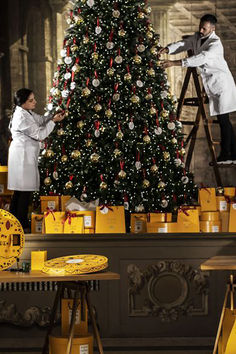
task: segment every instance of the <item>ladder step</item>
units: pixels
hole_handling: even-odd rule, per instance
[[[220,145],[220,141],[212,141],[212,144],[216,145]]]

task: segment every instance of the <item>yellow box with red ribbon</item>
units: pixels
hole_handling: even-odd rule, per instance
[[[58,234],[63,233],[64,231],[65,212],[54,212],[53,210],[49,209],[44,213],[44,223],[45,233]]]
[[[177,227],[175,232],[182,233],[196,233],[200,231],[199,217],[199,213],[198,209],[193,206],[183,206],[178,209],[177,223]]]
[[[145,213],[132,213],[131,216],[131,233],[143,233],[147,232],[147,214]]]
[[[126,232],[125,221],[125,215],[124,206],[113,206],[103,205],[96,208],[96,223],[95,232],[98,233],[124,233]]]
[[[77,211],[71,212],[72,211],[67,211],[65,212],[64,227],[64,233],[74,233],[79,234],[84,233],[84,215]]]
[[[201,211],[216,211],[217,209],[216,195],[216,191],[215,188],[211,188],[203,187],[199,189],[199,202],[201,206]]]
[[[43,214],[36,214],[32,213],[31,216],[31,233],[34,234],[38,234],[43,232],[44,216]]]
[[[49,209],[56,211],[59,211],[60,209],[60,196],[57,196],[54,195],[50,196],[40,196],[41,206],[41,212],[43,213],[47,211]]]

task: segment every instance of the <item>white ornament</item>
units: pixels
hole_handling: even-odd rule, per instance
[[[134,124],[131,120],[131,122],[129,122],[129,129],[132,130],[134,129]]]
[[[72,58],[68,56],[66,56],[64,60],[64,62],[68,65],[72,63]]]
[[[96,26],[95,31],[96,34],[100,34],[102,32],[102,28],[100,26]]]
[[[97,79],[93,79],[92,84],[94,87],[98,87],[100,85],[100,81]]]
[[[62,91],[62,96],[63,98],[67,98],[69,94],[69,90],[67,89]]]
[[[189,178],[187,176],[183,176],[181,179],[181,180],[183,184],[187,184],[189,182]]]
[[[154,131],[156,135],[161,135],[162,133],[162,128],[161,127],[157,127],[157,129],[156,127]]]
[[[175,166],[177,167],[181,166],[182,161],[180,160],[182,159],[176,158],[174,161]]]
[[[182,160],[181,165],[182,166],[180,167],[185,168],[185,164]]]
[[[66,20],[67,24],[71,24],[72,21],[70,17],[69,16]]]
[[[174,138],[171,140],[172,144],[177,144],[177,140],[178,139]]]
[[[166,91],[162,91],[160,96],[161,96],[162,99],[164,99],[168,96],[168,92]]]
[[[120,16],[120,11],[118,10],[113,10],[112,15],[114,16],[112,17],[119,18]]]
[[[57,70],[54,74],[54,78],[58,78],[59,76],[59,72]]]
[[[47,108],[50,112],[53,108],[53,105],[54,104],[50,103],[47,105]]]
[[[71,82],[70,87],[71,90],[74,90],[76,86],[76,83],[75,82]]]
[[[71,78],[71,74],[72,73],[68,72],[64,75],[65,80],[67,80]]]
[[[97,137],[97,139],[100,135],[100,131],[99,130],[95,130],[95,134],[94,132],[95,137]]]
[[[168,129],[170,130],[174,130],[175,128],[175,123],[173,122],[169,122],[168,125]]]
[[[113,96],[113,100],[115,101],[119,101],[120,99],[120,94],[119,93],[115,93]]]
[[[137,48],[139,52],[144,52],[146,48],[145,47],[143,44],[139,44]]]
[[[136,161],[135,164],[136,169],[139,170],[141,169],[142,165],[140,161]]]
[[[108,48],[109,50],[114,48],[114,43],[109,41],[109,42],[106,43],[107,50]]]
[[[86,200],[87,196],[87,194],[86,193],[82,193],[80,197],[81,202],[82,201]]]
[[[50,89],[50,92],[53,96],[55,88],[54,87]]]
[[[107,214],[109,210],[106,206],[104,207],[99,211],[103,214]]]
[[[137,206],[136,205],[135,210],[137,212],[143,212],[145,209],[143,205],[141,204]]]
[[[165,208],[168,206],[168,201],[165,199],[163,199],[161,203],[161,205],[164,209]]]
[[[58,65],[62,65],[63,63],[63,62],[61,58],[60,57],[57,61],[57,62]]]
[[[59,172],[55,171],[53,173],[53,178],[56,180],[60,179],[59,178],[58,173]]]
[[[136,82],[137,86],[141,88],[141,86],[142,88],[144,84],[141,80],[137,80]]]
[[[118,64],[122,63],[123,59],[122,56],[119,55],[115,57],[115,62]]]
[[[90,8],[94,6],[94,0],[87,0],[87,4]]]
[[[182,123],[180,121],[176,121],[176,125],[179,130],[182,129]]]
[[[67,53],[66,49],[62,49],[60,53],[61,55],[61,57],[65,57]]]

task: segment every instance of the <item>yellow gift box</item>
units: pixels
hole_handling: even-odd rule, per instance
[[[60,197],[60,210],[62,211],[66,211],[66,204],[68,201],[69,199],[70,201],[71,197],[70,195],[63,195],[61,196]]]
[[[95,232],[98,233],[124,233],[126,232],[125,223],[125,215],[124,206],[101,206],[96,208],[96,225]]]
[[[84,233],[87,234],[94,234],[95,232],[95,228],[84,228]]]
[[[83,306],[81,306],[81,301],[82,300],[78,299],[76,311],[76,316],[74,330],[74,334],[77,335],[86,335],[88,332],[88,311],[86,301],[83,301]],[[68,335],[71,319],[73,304],[73,299],[62,299],[61,302],[61,328],[62,336],[64,336]]]
[[[175,233],[177,229],[177,223],[175,222],[148,222],[147,225],[147,233]]]
[[[200,221],[200,232],[221,232],[221,221],[219,220],[213,220],[209,221],[203,220],[205,221]]]
[[[227,211],[222,211],[224,212],[220,212],[221,228],[222,232],[228,232],[229,230],[229,212]]]
[[[205,211],[207,212],[200,212],[200,221],[219,221],[220,219],[220,212],[218,211],[213,211],[209,212]]]
[[[229,232],[236,232],[236,203],[232,203],[231,205],[230,203],[230,208],[229,225]]]
[[[131,216],[131,233],[145,233],[147,230],[147,214],[143,213],[132,213]]]
[[[216,193],[215,188],[203,188],[199,189],[199,200],[201,207],[201,211],[216,211],[217,209],[216,197]]]
[[[55,211],[59,211],[60,210],[59,206],[60,198],[59,196],[40,196],[41,206],[41,212],[43,213],[47,211],[49,209],[51,209]]]
[[[77,211],[72,212],[66,211],[68,212],[65,212],[64,231],[64,233],[75,233],[80,234],[84,232],[84,219],[83,215],[80,214],[80,212],[75,212]]]
[[[171,222],[172,220],[172,214],[170,213],[149,213],[147,214],[148,216],[148,222],[152,223],[155,222]]]
[[[230,197],[230,198],[235,196],[235,187],[224,187],[224,195],[228,197]]]
[[[44,232],[43,231],[44,215],[42,214],[36,214],[32,213],[31,216],[31,233],[35,234],[40,233]]]
[[[217,208],[218,211],[229,211],[229,203],[227,201],[225,196],[216,196]]]
[[[44,219],[45,233],[57,234],[58,233],[63,233],[64,231],[65,212],[55,212],[51,210],[48,210],[48,211],[44,213]]]
[[[199,218],[199,211],[193,207],[189,206],[191,207],[182,207],[178,210],[177,223],[177,227],[176,232],[183,233],[194,232],[198,232],[200,231]]]
[[[42,270],[43,266],[44,268],[44,263],[47,259],[47,252],[46,250],[44,251],[31,251],[31,270]]]

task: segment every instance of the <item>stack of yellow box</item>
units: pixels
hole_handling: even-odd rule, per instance
[[[222,200],[220,199],[219,198],[217,202],[216,193],[216,189],[214,188],[210,188],[204,187],[206,188],[200,188],[199,191],[199,200],[201,208],[200,217],[200,231],[203,232],[221,232],[221,223],[219,211],[217,209],[217,203],[222,206]]]
[[[147,233],[165,233],[176,232],[176,223],[172,223],[172,213],[162,213],[158,212],[160,213],[151,213],[147,214]]]
[[[74,335],[72,343],[72,353],[86,353],[93,354],[93,337],[88,331],[88,311],[86,301],[84,301],[84,298],[80,298],[77,303],[74,328]],[[72,315],[73,299],[62,299],[61,304],[61,336],[50,336],[49,339],[50,354],[62,354],[66,353],[70,324]]]

